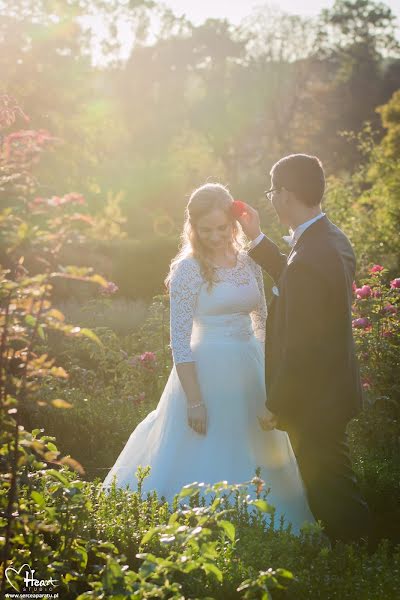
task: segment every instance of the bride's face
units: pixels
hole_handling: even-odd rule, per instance
[[[205,215],[199,218],[196,225],[196,231],[199,239],[206,248],[211,251],[218,251],[230,245],[232,241],[232,222],[224,211],[220,209],[214,209]]]

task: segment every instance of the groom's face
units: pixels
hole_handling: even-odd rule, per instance
[[[271,180],[271,187],[273,191],[270,196],[272,205],[275,210],[280,221],[284,225],[290,225],[289,212],[290,214],[290,193],[285,188],[277,186],[277,185],[273,178]]]

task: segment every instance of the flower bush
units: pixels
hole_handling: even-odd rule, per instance
[[[400,321],[399,317],[400,297],[400,290],[396,283],[400,278],[396,278],[391,281],[387,279],[387,270],[381,265],[374,265],[370,267],[368,277],[364,279],[360,288],[354,283],[353,322],[354,336],[361,367],[363,386],[370,397],[387,396],[399,399],[400,395],[400,384],[398,374],[400,370]]]

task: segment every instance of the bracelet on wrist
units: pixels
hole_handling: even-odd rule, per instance
[[[189,405],[189,408],[199,407],[200,406],[204,406],[204,403],[202,402],[197,404],[191,405]]]

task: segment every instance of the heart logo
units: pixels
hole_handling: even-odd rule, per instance
[[[9,577],[9,572],[12,572],[16,574],[16,575],[20,575],[22,569],[25,567],[31,571],[31,566],[26,563],[21,566],[19,570],[17,570],[11,566],[6,568],[5,571],[6,578],[9,584],[18,592],[20,592],[20,589],[16,587]]]

